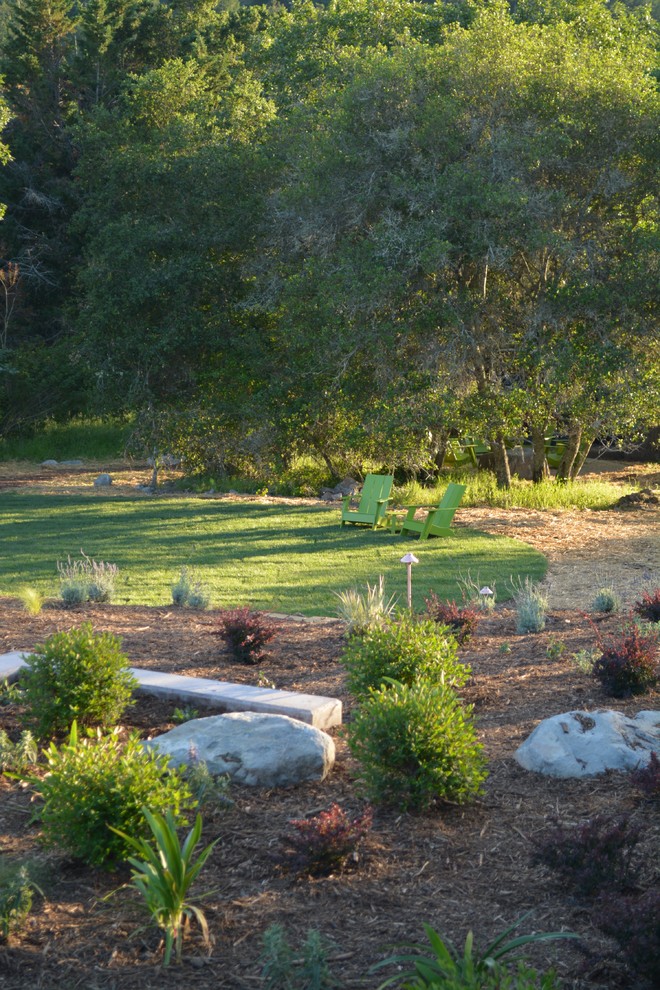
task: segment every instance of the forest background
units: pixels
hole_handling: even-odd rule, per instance
[[[0,0],[0,438],[78,416],[126,417],[138,448],[184,452],[189,469],[204,471],[278,469],[300,454],[314,454],[336,475],[369,462],[419,473],[440,465],[449,437],[470,434],[489,441],[500,486],[510,483],[506,447],[526,437],[535,446],[535,480],[542,478],[544,437],[559,431],[569,439],[561,475],[572,477],[594,438],[632,443],[660,424],[660,116],[658,40],[660,1],[550,0],[423,2],[408,0],[338,0],[261,5],[219,0]]]

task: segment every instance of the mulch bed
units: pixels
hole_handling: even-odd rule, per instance
[[[419,816],[377,808],[373,828],[354,863],[342,874],[320,879],[299,879],[279,873],[272,859],[289,820],[320,812],[336,801],[352,815],[364,808],[354,782],[357,768],[338,732],[336,767],[324,783],[285,790],[232,789],[234,806],[205,814],[204,839],[221,838],[204,872],[201,887],[214,892],[204,906],[215,943],[209,956],[194,930],[186,940],[183,966],[162,970],[159,932],[148,926],[129,892],[104,900],[127,876],[85,868],[41,847],[28,790],[0,777],[0,849],[5,855],[38,856],[46,863],[45,900],[38,900],[25,928],[0,947],[0,989],[145,990],[152,987],[259,988],[261,935],[273,921],[284,925],[296,949],[312,927],[332,941],[332,968],[345,987],[377,988],[384,975],[366,972],[394,943],[423,940],[424,921],[459,943],[472,928],[480,945],[530,910],[522,931],[573,930],[582,936],[580,943],[541,943],[530,952],[535,964],[555,966],[568,987],[579,990],[637,985],[615,954],[615,946],[594,927],[589,909],[529,859],[536,840],[545,834],[553,818],[573,824],[597,814],[630,813],[642,827],[640,890],[656,884],[660,826],[656,807],[642,801],[626,775],[610,773],[584,781],[550,779],[523,771],[512,758],[516,748],[542,718],[567,710],[611,707],[629,714],[658,707],[659,694],[624,702],[608,699],[595,681],[576,670],[567,657],[595,643],[590,622],[576,611],[552,611],[543,634],[518,636],[513,611],[504,606],[485,619],[462,654],[474,674],[463,695],[474,707],[479,733],[489,759],[490,772],[482,799],[466,807],[443,805]],[[215,613],[162,608],[100,606],[65,609],[49,603],[36,618],[28,616],[14,599],[0,599],[0,652],[31,647],[53,631],[91,621],[95,629],[120,634],[132,665],[255,684],[259,675],[278,687],[340,697],[349,723],[352,704],[345,690],[341,658],[343,629],[340,623],[279,620],[269,658],[255,668],[233,664],[215,631]],[[170,704],[142,698],[124,719],[147,735],[173,726]],[[0,727],[18,731],[10,710],[0,709]],[[604,632],[616,627],[616,618],[598,621]]]

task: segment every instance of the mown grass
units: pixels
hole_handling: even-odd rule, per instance
[[[27,584],[47,595],[56,595],[58,587],[57,562],[79,556],[81,550],[95,559],[115,563],[120,567],[115,603],[159,605],[171,603],[171,587],[183,565],[195,567],[198,577],[209,587],[213,607],[247,606],[289,613],[335,615],[336,593],[351,587],[363,588],[383,574],[388,595],[395,593],[405,603],[406,569],[399,558],[412,549],[421,561],[413,569],[414,605],[421,610],[424,597],[431,588],[442,598],[453,599],[460,595],[455,579],[468,573],[497,590],[500,601],[507,596],[506,586],[512,577],[540,579],[546,571],[546,558],[522,542],[460,528],[451,537],[424,542],[351,526],[340,528],[338,507],[289,506],[183,498],[152,501],[133,498],[31,495],[4,492],[0,517],[0,594],[15,595]]]

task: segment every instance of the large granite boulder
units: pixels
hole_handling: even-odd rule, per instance
[[[269,788],[290,786],[304,782],[323,780],[334,766],[335,748],[332,738],[325,732],[288,716],[247,712],[239,712],[191,720],[143,744],[170,756],[171,763],[176,766],[200,760],[205,762],[213,775],[227,774],[238,783]]]
[[[595,776],[608,770],[629,771],[648,764],[652,750],[660,753],[660,712],[644,711],[632,719],[614,710],[600,710],[592,712],[577,711],[556,715],[541,722],[514,754],[518,763],[525,769],[560,778]]]

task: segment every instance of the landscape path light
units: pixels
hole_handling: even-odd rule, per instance
[[[482,600],[481,604],[487,611],[491,611],[494,606],[494,596],[495,592],[486,585],[480,589],[479,594]]]
[[[400,561],[401,563],[405,563],[407,568],[407,600],[408,608],[412,610],[412,564],[420,562],[418,559],[413,553],[409,552],[402,557]]]

